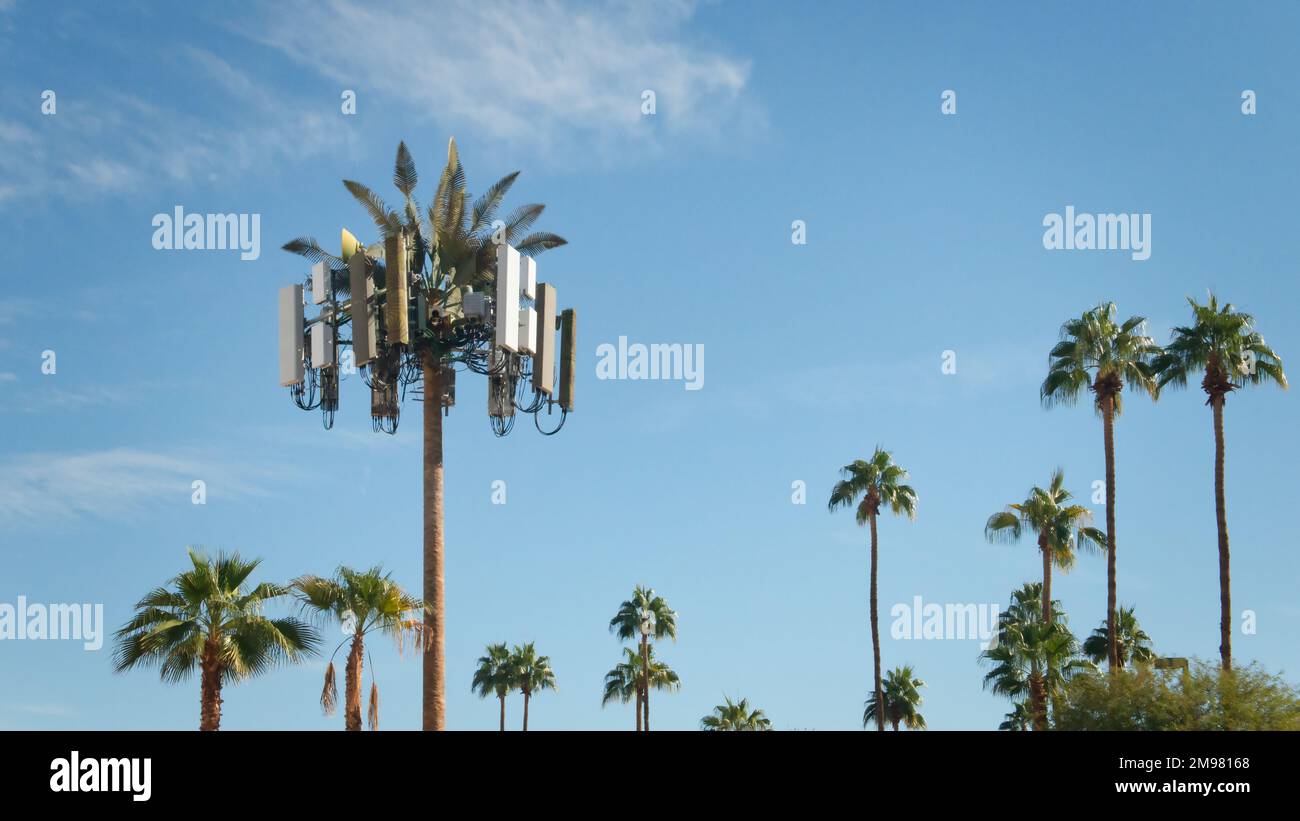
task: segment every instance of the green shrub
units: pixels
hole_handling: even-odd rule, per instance
[[[1055,706],[1055,728],[1066,730],[1300,730],[1300,693],[1280,676],[1269,674],[1255,664],[1224,673],[1216,666],[1197,661],[1189,671],[1154,670],[1147,667],[1113,673],[1094,673],[1078,676],[1070,682]]]

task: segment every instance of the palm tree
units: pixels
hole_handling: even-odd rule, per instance
[[[523,723],[522,728],[526,732],[528,728],[529,708],[530,700],[533,694],[548,689],[553,691],[557,689],[555,675],[548,656],[537,656],[534,643],[530,642],[521,646],[515,645],[509,661],[515,683],[524,697]]]
[[[423,649],[424,628],[421,602],[410,596],[378,566],[362,572],[341,565],[331,579],[308,574],[294,580],[291,587],[304,609],[338,622],[347,636],[331,653],[320,702],[326,715],[333,714],[337,704],[334,657],[346,642],[350,642],[345,671],[345,730],[361,731],[361,689],[366,635],[375,632],[392,637],[400,649],[410,637],[417,652]],[[372,660],[372,683],[367,722],[373,731],[378,727],[379,691],[374,677]]]
[[[1004,721],[999,724],[998,731],[1027,731],[1031,729],[1033,722],[1033,715],[1027,704],[1023,700],[1013,704],[1013,710],[1005,714]]]
[[[500,707],[500,731],[505,732],[505,703],[507,695],[520,684],[516,680],[515,669],[512,665],[511,654],[505,642],[487,645],[485,655],[479,658],[472,682],[472,692],[483,698],[493,694],[498,698]]]
[[[625,704],[635,699],[636,703],[635,717],[637,731],[641,730],[643,717],[641,691],[643,682],[648,680],[648,689],[673,692],[680,689],[680,677],[665,664],[655,659],[653,645],[646,647],[649,661],[647,674],[647,666],[637,650],[623,647],[624,659],[605,675],[602,707],[613,701]]]
[[[1155,657],[1149,636],[1140,626],[1135,616],[1133,608],[1126,608],[1121,606],[1117,615],[1116,623],[1118,630],[1118,649],[1117,660],[1119,668],[1123,669],[1129,661],[1145,664],[1151,662]],[[1103,621],[1083,643],[1083,653],[1098,665],[1107,656],[1110,644],[1107,624]]]
[[[894,731],[898,731],[901,725],[911,729],[926,729],[926,722],[918,709],[923,700],[919,692],[920,688],[925,686],[925,682],[916,677],[911,666],[904,666],[888,671],[883,684],[885,719],[889,722]],[[877,721],[877,702],[874,697],[867,700],[864,706],[863,723],[864,728]]]
[[[984,679],[984,687],[1015,702],[1028,701],[1033,730],[1048,729],[1048,706],[1069,680],[1080,673],[1096,668],[1079,654],[1077,641],[1066,625],[1059,601],[1049,603],[1059,617],[1049,623],[1042,619],[1041,584],[1028,583],[1012,594],[1011,604],[999,617],[999,627],[996,639],[981,655],[981,659],[993,666]]]
[[[1041,387],[1040,396],[1046,408],[1061,403],[1074,404],[1086,389],[1093,392],[1096,410],[1103,418],[1105,466],[1107,558],[1107,618],[1110,625],[1114,624],[1116,609],[1116,561],[1114,419],[1122,412],[1122,390],[1127,385],[1130,389],[1146,391],[1154,400],[1157,392],[1152,362],[1160,352],[1158,345],[1144,333],[1146,318],[1134,315],[1121,324],[1117,320],[1117,310],[1114,302],[1105,302],[1062,325],[1061,340],[1049,353],[1049,372]],[[1109,654],[1111,669],[1116,668],[1113,645]]]
[[[724,694],[724,704],[715,706],[713,713],[702,718],[700,724],[703,731],[771,731],[771,722],[761,709],[750,709],[747,700],[743,698],[738,702],[734,702]]]
[[[610,621],[609,628],[621,641],[639,637],[642,673],[638,697],[639,714],[638,730],[650,731],[649,715],[650,641],[667,637],[675,641],[677,633],[677,615],[662,597],[657,596],[653,590],[637,584],[630,599],[623,601],[615,615]]]
[[[1035,533],[1042,560],[1043,581],[1041,606],[1048,622],[1052,621],[1051,600],[1051,571],[1053,564],[1065,573],[1073,566],[1076,546],[1086,550],[1105,550],[1106,538],[1102,532],[1085,524],[1091,521],[1091,512],[1084,506],[1067,504],[1073,496],[1064,487],[1063,470],[1057,469],[1052,476],[1048,489],[1035,486],[1023,502],[1008,505],[1006,509],[991,516],[985,525],[985,536],[991,542],[1018,541],[1026,529]]]
[[[1215,444],[1215,503],[1219,559],[1221,635],[1221,665],[1224,670],[1231,670],[1231,626],[1230,557],[1224,486],[1225,449],[1223,422],[1223,410],[1227,395],[1238,388],[1270,382],[1286,389],[1288,385],[1281,358],[1256,330],[1253,316],[1235,310],[1231,302],[1221,306],[1212,292],[1205,306],[1188,299],[1193,311],[1193,325],[1175,328],[1163,355],[1156,362],[1159,389],[1169,385],[1185,387],[1191,375],[1203,371],[1201,386],[1212,409]]]
[[[448,145],[448,159],[425,215],[413,195],[419,179],[413,159],[403,141],[397,148],[393,181],[404,200],[402,210],[390,209],[381,197],[361,183],[345,179],[345,188],[364,208],[380,233],[381,241],[356,250],[377,261],[385,257],[385,239],[401,236],[410,252],[411,287],[429,306],[437,306],[442,323],[430,320],[425,330],[413,331],[409,352],[395,345],[370,366],[374,390],[391,392],[381,407],[396,403],[398,377],[408,365],[419,367],[425,398],[423,420],[423,590],[428,648],[424,655],[422,695],[422,723],[425,730],[441,730],[445,725],[445,642],[442,412],[438,398],[443,394],[442,375],[444,367],[450,367],[458,343],[447,325],[462,317],[463,298],[470,288],[482,290],[495,282],[496,244],[505,241],[531,257],[567,243],[556,234],[529,231],[546,207],[538,203],[519,206],[494,225],[501,205],[520,172],[512,172],[491,185],[477,200],[472,200],[454,139]],[[303,236],[284,244],[284,250],[330,264],[335,289],[342,294],[350,293],[346,261],[324,250],[313,237]],[[374,266],[376,288],[384,287],[385,268]],[[393,412],[386,410],[376,417],[377,422]]]
[[[197,669],[200,674],[201,700],[200,731],[216,731],[220,726],[223,686],[265,672],[281,662],[297,662],[316,651],[320,637],[308,623],[293,617],[271,619],[263,615],[264,604],[289,593],[289,589],[266,581],[249,590],[243,585],[262,560],[244,560],[237,554],[220,553],[215,560],[193,549],[187,550],[193,567],[175,576],[168,587],[158,587],[137,602],[135,616],[116,632],[115,672],[141,667],[158,666],[162,680],[176,683],[189,677]]]
[[[829,511],[854,505],[856,499],[861,498],[856,507],[856,519],[859,526],[869,525],[871,542],[869,600],[874,669],[874,692],[877,703],[883,705],[876,710],[877,730],[884,731],[883,693],[881,679],[880,649],[878,615],[878,551],[877,518],[882,504],[887,505],[894,514],[905,514],[911,521],[916,518],[917,494],[906,482],[908,478],[907,471],[893,463],[891,454],[877,446],[870,460],[857,460],[841,469],[842,479],[834,485],[828,504]]]

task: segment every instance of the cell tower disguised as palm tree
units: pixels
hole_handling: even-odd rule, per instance
[[[543,204],[522,205],[500,220],[496,216],[519,172],[510,173],[472,201],[453,139],[433,200],[425,213],[413,197],[419,176],[404,142],[398,146],[393,181],[405,202],[395,211],[368,187],[350,180],[343,183],[372,218],[380,238],[368,246],[343,229],[340,255],[329,254],[312,237],[299,237],[283,247],[314,262],[309,279],[280,290],[280,381],[301,409],[320,409],[328,429],[338,408],[340,375],[360,371],[370,392],[372,424],[377,431],[395,433],[407,388],[423,401],[423,517],[424,543],[423,595],[427,646],[423,669],[423,728],[436,731],[445,727],[443,463],[442,416],[456,403],[455,374],[466,369],[488,378],[488,414],[493,431],[501,437],[511,431],[517,413],[531,414],[539,431],[547,435],[557,432],[573,408],[575,314],[571,309],[559,313],[555,286],[538,282],[533,256],[566,243],[557,235],[529,230],[543,212]],[[321,313],[311,320],[304,319],[304,287]],[[558,421],[544,428],[540,415],[558,408]]]

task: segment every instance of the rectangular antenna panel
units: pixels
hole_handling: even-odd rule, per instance
[[[574,408],[574,382],[576,366],[576,312],[572,309],[568,309],[563,312],[560,358],[560,387],[559,404],[563,410],[571,412]]]
[[[303,285],[291,285],[279,289],[279,334],[280,384],[285,387],[303,383],[304,377],[303,352],[303,332],[304,326],[303,303]]]
[[[520,263],[522,294],[524,298],[531,300],[536,299],[536,285],[537,285],[535,260],[529,256],[521,255]]]
[[[520,270],[520,255],[516,249],[505,243],[500,243],[497,250],[495,341],[497,346],[512,352],[518,351]]]
[[[519,317],[519,337],[520,353],[527,355],[533,355],[535,351],[537,331],[537,321],[538,315],[536,309],[532,307],[521,309]]]
[[[362,253],[354,253],[349,259],[349,265],[351,301],[353,353],[356,367],[364,367],[374,358],[376,347],[376,324],[374,310],[370,303],[369,299],[373,291],[373,282],[368,275],[366,254]]]
[[[407,291],[407,268],[405,235],[400,233],[385,240],[386,286],[386,322],[388,344],[409,344],[409,333]]]
[[[549,396],[554,393],[555,340],[557,293],[555,286],[543,283],[538,285],[536,338],[533,364],[532,383],[534,389]]]
[[[327,261],[321,261],[313,264],[311,275],[312,297],[313,303],[318,305],[324,303],[330,298],[331,292],[330,284],[331,272]]]
[[[333,327],[325,322],[317,322],[310,327],[311,354],[311,363],[314,368],[323,368],[335,365],[334,357]]]

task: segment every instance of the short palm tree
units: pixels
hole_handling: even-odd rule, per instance
[[[1193,312],[1193,325],[1174,328],[1170,342],[1156,362],[1159,386],[1185,387],[1192,374],[1203,372],[1201,386],[1212,409],[1215,445],[1215,505],[1219,558],[1221,637],[1221,665],[1224,670],[1231,670],[1231,634],[1232,624],[1229,539],[1227,527],[1224,483],[1225,453],[1223,410],[1227,395],[1238,388],[1270,382],[1286,389],[1288,385],[1281,358],[1256,330],[1253,316],[1237,311],[1230,302],[1221,306],[1212,292],[1204,306],[1188,298]]]
[[[856,519],[859,526],[870,526],[870,567],[869,600],[874,670],[874,692],[877,703],[883,705],[878,614],[878,548],[877,519],[882,505],[887,506],[895,515],[906,515],[910,521],[916,518],[917,495],[913,488],[906,484],[908,472],[894,463],[889,452],[877,447],[869,460],[856,460],[841,469],[842,479],[834,485],[828,504],[829,511],[856,505]],[[884,710],[882,706],[877,709],[877,730],[884,731]]]
[[[483,656],[479,657],[472,681],[472,691],[482,699],[491,695],[498,698],[500,709],[499,731],[505,732],[506,696],[518,686],[511,660],[510,650],[505,643],[489,644]]]
[[[1107,572],[1107,620],[1113,626],[1116,610],[1116,561],[1114,420],[1122,412],[1122,392],[1125,386],[1145,392],[1154,399],[1157,391],[1152,362],[1160,352],[1158,345],[1144,333],[1145,319],[1135,315],[1120,323],[1117,319],[1117,310],[1114,302],[1105,302],[1064,324],[1061,329],[1061,340],[1049,353],[1049,372],[1040,389],[1041,400],[1047,408],[1059,403],[1074,404],[1085,390],[1092,392],[1096,409],[1103,419],[1106,501]],[[1116,667],[1113,646],[1110,653],[1110,667]]]
[[[649,710],[650,645],[651,639],[660,640],[666,637],[675,641],[677,633],[677,615],[662,597],[656,595],[653,589],[637,585],[631,597],[621,603],[615,616],[610,620],[609,629],[621,640],[639,638],[643,671],[638,696],[638,730],[650,731]]]
[[[345,643],[350,643],[345,670],[345,691],[344,714],[346,731],[362,730],[361,692],[366,635],[373,633],[390,636],[401,650],[409,638],[417,652],[423,650],[425,634],[421,601],[407,594],[379,565],[362,572],[341,565],[333,577],[326,578],[308,574],[295,579],[291,586],[303,608],[342,626],[346,636],[331,653],[320,702],[326,714],[333,714],[337,704],[334,657]],[[372,658],[372,684],[367,715],[371,730],[378,729],[379,692],[374,674]]]
[[[771,722],[761,709],[750,709],[747,700],[743,698],[736,702],[724,694],[724,704],[715,706],[713,712],[700,720],[701,729],[707,731],[771,731]]]
[[[1077,641],[1066,625],[1066,620],[1057,601],[1050,602],[1059,617],[1049,623],[1042,619],[1041,584],[1028,583],[1013,593],[1011,604],[1000,616],[996,640],[980,657],[993,667],[985,676],[984,686],[996,694],[1010,698],[1014,702],[1027,701],[1034,730],[1045,730],[1048,726],[1048,705],[1074,676],[1096,668],[1080,656]]]
[[[509,663],[513,671],[515,684],[524,697],[523,720],[522,730],[527,731],[528,725],[530,700],[533,695],[544,690],[557,690],[556,679],[549,657],[537,655],[534,644],[530,642],[521,646],[517,644],[513,649]]]
[[[915,676],[913,669],[909,665],[890,670],[883,681],[885,719],[892,727],[894,731],[898,731],[901,725],[913,730],[925,730],[927,725],[924,718],[918,710],[923,700],[919,692],[920,688],[925,686],[925,682]],[[864,728],[876,722],[876,711],[877,703],[874,697],[866,701],[863,717]]]
[[[1013,710],[1004,715],[1004,719],[998,726],[998,731],[1027,731],[1031,729],[1033,722],[1033,715],[1026,702],[1020,701],[1013,704]]]
[[[250,590],[244,584],[262,560],[244,560],[237,554],[219,553],[215,560],[190,548],[191,568],[175,576],[168,587],[158,587],[137,602],[135,616],[116,632],[115,671],[120,672],[138,667],[158,666],[163,681],[180,682],[199,670],[201,693],[200,731],[214,731],[220,728],[223,686],[267,671],[281,662],[297,662],[317,650],[319,634],[306,622],[292,617],[273,619],[262,615],[265,603],[289,594],[289,588],[264,581]]]
[[[1149,635],[1142,629],[1137,620],[1133,609],[1120,606],[1116,621],[1118,632],[1118,653],[1117,660],[1119,668],[1123,669],[1130,661],[1143,664],[1151,662],[1155,657]],[[1083,643],[1083,653],[1095,663],[1099,663],[1107,657],[1110,644],[1107,624],[1104,620]]]
[[[1059,469],[1053,473],[1048,489],[1034,486],[1024,501],[1008,505],[1006,509],[992,515],[985,525],[985,536],[990,541],[1018,541],[1026,529],[1035,533],[1042,560],[1042,609],[1047,621],[1052,621],[1051,600],[1052,565],[1066,572],[1074,565],[1076,547],[1092,551],[1105,550],[1106,537],[1101,531],[1086,524],[1091,521],[1091,513],[1085,506],[1068,504],[1073,497],[1064,487],[1063,471]]]
[[[649,645],[646,649],[648,656],[648,677],[645,661],[637,650],[623,647],[624,659],[606,674],[602,699],[602,707],[614,701],[625,704],[635,699],[635,705],[636,730],[642,730],[642,706],[641,691],[644,682],[648,681],[648,689],[661,691],[674,692],[680,689],[679,675],[662,662],[655,659],[653,645]]]

